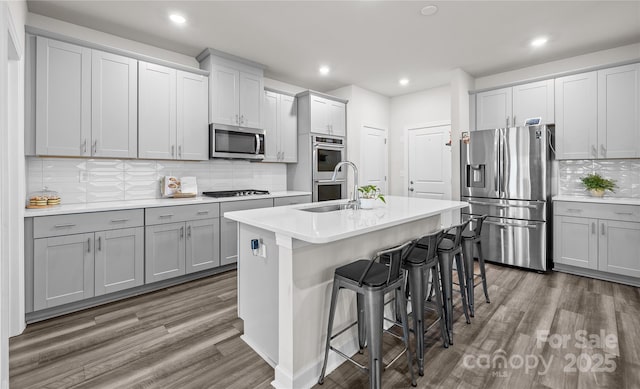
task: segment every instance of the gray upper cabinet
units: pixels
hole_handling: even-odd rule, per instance
[[[89,233],[64,236],[35,239],[34,244],[34,309],[39,310],[89,298],[94,296],[94,233]]]
[[[297,105],[295,97],[270,91],[264,91],[263,116],[263,120],[265,132],[265,157],[264,162],[278,162],[293,163],[297,162]]]
[[[208,141],[209,137],[208,130],[208,77],[182,71],[177,71],[177,135],[178,159],[191,160],[209,160],[208,150]]]
[[[598,132],[599,158],[640,158],[640,64],[632,64],[598,71]]]
[[[200,63],[201,69],[208,70],[210,74],[209,97],[210,104],[209,111],[210,122],[220,124],[262,129],[263,125],[262,111],[263,107],[264,69],[263,65],[211,49],[205,49],[197,58]]]
[[[312,91],[307,91],[297,94],[298,131],[300,134],[311,133],[338,136],[346,136],[346,107],[347,101],[335,97]]]
[[[138,119],[139,127],[139,141],[138,154],[139,158],[162,159],[207,160],[208,156],[207,90],[208,86],[208,77],[186,72],[163,66],[139,61],[139,115]]]
[[[144,284],[144,227],[132,228],[95,232],[95,292],[96,296],[118,291],[142,285]]]
[[[555,83],[556,143],[557,159],[586,159],[597,158],[597,72],[586,73],[557,78]]]
[[[486,129],[523,126],[526,119],[541,117],[541,123],[547,124],[554,123],[555,119],[554,104],[554,80],[552,79],[481,92],[476,95],[476,129]]]
[[[133,158],[137,157],[137,60],[37,36],[36,44],[36,154],[41,155],[70,156],[88,156]]]
[[[149,283],[175,277],[185,274],[185,240],[186,232],[184,223],[170,223],[150,226],[145,226],[145,283]]]
[[[220,229],[219,218],[211,219],[197,220],[186,222],[186,231],[187,235],[186,242],[186,273],[191,273],[220,266],[220,257],[219,253],[220,247],[219,237]]]
[[[176,143],[177,131],[176,112],[177,108],[176,101],[176,70],[163,66],[139,61],[139,85],[138,116],[139,134],[138,154],[139,158],[163,159],[176,159]]]
[[[89,156],[91,152],[89,142],[91,142],[91,49],[37,36],[36,42],[36,154],[41,155],[72,156]]]
[[[91,104],[92,108],[91,123],[91,156],[133,158],[137,157],[137,102],[137,73],[138,75],[137,60],[109,53],[92,50],[92,80],[91,87],[92,93]]]

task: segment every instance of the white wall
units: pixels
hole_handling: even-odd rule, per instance
[[[629,45],[577,56],[519,69],[487,76],[476,78],[475,83],[475,89],[491,88],[500,86],[511,83],[520,82],[535,78],[544,77],[552,77],[556,74],[566,72],[578,71],[592,67],[604,66],[620,62],[640,60],[640,43]]]
[[[347,109],[347,160],[352,161],[360,168],[362,162],[360,146],[361,144],[361,133],[363,126],[368,126],[388,131],[390,124],[390,99],[387,97],[354,85],[348,86],[327,92],[327,94],[342,98],[348,100]],[[352,177],[349,173],[348,182],[348,192],[350,192],[353,184]]]
[[[448,85],[405,95],[390,98],[390,121],[389,144],[389,181],[390,195],[403,195],[407,179],[406,174],[407,168],[405,164],[405,130],[409,127],[423,125],[435,122],[451,121],[451,87]]]
[[[0,7],[0,170],[3,181],[0,191],[0,373],[0,388],[8,388],[8,337],[24,330],[24,298],[23,229],[24,165],[23,141],[24,127],[24,28],[27,12],[26,1],[2,1]]]

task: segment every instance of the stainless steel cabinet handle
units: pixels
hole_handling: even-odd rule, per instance
[[[187,236],[190,240],[191,236],[191,226],[188,226],[187,229]]]
[[[90,244],[91,242],[91,238],[88,238],[87,241],[87,245],[88,247],[87,252],[89,253],[91,252],[91,248]]]
[[[601,235],[603,235],[604,237],[605,233],[605,224],[603,223],[601,223]]]
[[[604,145],[602,143],[600,146],[601,152],[601,154],[604,158],[606,155],[606,149]]]
[[[506,128],[510,127],[509,126],[509,116],[507,116],[506,119]]]
[[[83,154],[84,153],[86,153],[87,149],[87,139],[85,138],[82,143]]]
[[[244,124],[245,121],[243,113],[241,116],[240,114],[240,124]]]
[[[100,251],[101,251],[101,238],[99,235],[98,239],[97,250]]]
[[[241,123],[239,121],[239,116],[237,113],[235,116],[235,120],[236,124],[237,124]]]
[[[595,222],[592,222],[592,226],[591,224],[592,230],[592,234],[595,234],[596,233],[595,228]]]
[[[203,211],[198,211],[197,214],[200,215],[208,214],[210,212],[205,210]]]
[[[567,212],[572,212],[579,213],[583,211],[580,209],[567,209]]]
[[[160,218],[166,218],[174,216],[174,214],[162,214],[164,215],[159,215]]]
[[[627,215],[632,216],[635,214],[631,212],[615,212],[615,214],[620,215]]]
[[[516,116],[514,115],[512,119],[512,126],[515,127],[516,127]]]
[[[181,239],[184,238],[184,227],[183,225],[180,229],[180,237]]]
[[[171,148],[171,156],[173,157],[175,153],[175,145],[172,145]]]
[[[130,219],[112,219],[111,222],[114,223],[120,223],[128,221]]]
[[[178,148],[178,157],[181,158],[182,158],[182,145],[179,145]]]
[[[57,224],[53,226],[55,227],[53,228],[64,228],[73,227],[77,225],[75,224]]]
[[[93,154],[96,154],[97,152],[97,142],[99,141],[95,140],[93,143]]]
[[[597,150],[595,145],[592,145],[592,153],[593,157],[597,157]]]

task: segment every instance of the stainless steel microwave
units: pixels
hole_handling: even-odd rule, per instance
[[[210,158],[240,159],[251,160],[263,160],[265,155],[264,148],[265,143],[264,138],[265,135],[264,130],[243,128],[218,124],[209,124],[210,145]]]

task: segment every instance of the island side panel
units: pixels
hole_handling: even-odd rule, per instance
[[[440,214],[431,217],[389,228],[325,244],[310,244],[294,240],[291,258],[292,278],[288,280],[282,278],[283,271],[280,271],[280,321],[291,320],[286,326],[293,331],[289,339],[283,339],[281,331],[279,354],[288,349],[294,354],[287,358],[280,357],[274,386],[278,387],[305,388],[313,386],[319,377],[323,356],[334,270],[338,267],[358,259],[371,257],[379,250],[397,245],[431,232],[440,228]],[[354,292],[342,290],[339,297],[334,326],[334,332],[339,331],[355,320],[356,307]],[[357,351],[357,336],[355,327],[334,340],[334,344],[348,354],[354,355]],[[327,374],[345,361],[334,353],[330,353],[331,357]],[[286,379],[279,373],[291,371],[291,376]],[[291,361],[291,366],[282,366],[285,360]],[[283,283],[289,283],[288,287],[284,287]],[[283,291],[291,290],[290,295]],[[288,301],[292,303],[284,305]]]
[[[274,368],[278,362],[278,247],[275,242],[275,233],[244,224],[239,223],[238,246],[238,315],[244,322],[244,334],[241,338]],[[260,251],[257,256],[253,254],[250,244],[252,239],[259,239],[261,243]]]

